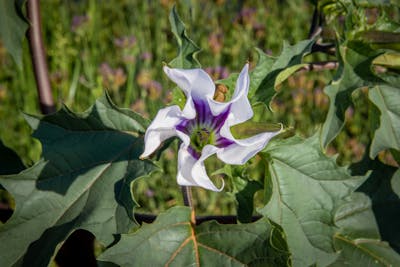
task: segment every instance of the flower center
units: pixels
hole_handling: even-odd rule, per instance
[[[207,145],[213,145],[219,148],[224,148],[234,143],[233,141],[221,136],[220,131],[226,120],[230,112],[230,105],[228,107],[217,115],[212,114],[210,107],[206,101],[194,100],[194,104],[196,112],[196,117],[192,119],[184,119],[176,126],[176,130],[182,132],[190,137],[190,144],[188,148],[189,153],[196,159],[200,159],[203,148]]]
[[[193,130],[190,136],[191,145],[194,150],[198,153],[200,154],[204,146],[208,144],[214,144],[215,140],[215,135],[213,129],[208,128],[206,127],[200,126],[193,129]]]

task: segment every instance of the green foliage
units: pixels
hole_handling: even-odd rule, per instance
[[[273,132],[277,131],[282,130],[282,125],[280,124],[275,123],[275,124],[271,123],[259,122],[250,121],[246,121],[246,122],[232,126],[231,129],[232,133],[235,138],[243,139],[263,132]]]
[[[275,94],[275,87],[297,70],[302,67],[302,58],[311,51],[312,45],[314,44],[314,40],[304,40],[292,46],[285,42],[281,54],[276,58],[271,57],[258,50],[259,58],[257,65],[251,75],[251,82],[249,94],[250,97],[255,96],[255,100],[269,104]]]
[[[177,41],[178,45],[178,54],[176,58],[172,60],[169,64],[171,67],[180,68],[193,68],[200,67],[200,62],[196,59],[196,55],[201,49],[187,36],[185,26],[178,14],[175,5],[170,14],[169,19],[171,26],[171,30],[175,37]]]
[[[315,41],[313,40],[304,40],[292,46],[285,42],[284,42],[281,54],[277,57],[273,57],[266,54],[261,49],[256,49],[258,55],[258,59],[256,67],[252,71],[250,75],[250,81],[249,98],[253,98],[253,102],[259,101],[269,105],[276,93],[275,88],[284,81],[292,74],[302,67],[303,67],[302,62],[303,57],[309,53]],[[238,76],[237,74],[233,74],[228,78],[217,82],[224,84],[233,91],[234,85]]]
[[[28,24],[24,17],[23,17],[21,9],[23,5],[23,1],[17,1],[12,0],[8,1],[0,1],[0,37],[6,48],[13,57],[14,61],[21,67],[22,63],[22,42],[25,36],[25,33],[28,28]]]
[[[322,129],[322,144],[325,146],[333,140],[341,130],[344,125],[345,119],[345,112],[352,103],[352,93],[361,87],[383,82],[380,78],[376,77],[372,71],[372,62],[381,52],[373,50],[363,43],[356,42],[343,45],[338,49],[339,67],[331,84],[323,89],[330,99],[330,104],[328,114]]]
[[[393,265],[400,264],[400,256],[393,251],[386,243],[379,241],[379,234],[368,196],[353,192],[365,181],[366,177],[352,176],[347,169],[337,166],[334,158],[327,157],[320,149],[318,134],[306,140],[296,137],[269,146],[263,155],[268,161],[270,173],[265,183],[272,184],[271,196],[266,196],[269,202],[260,212],[282,226],[287,237],[288,247],[292,254],[293,266],[309,266],[313,264],[324,266],[334,263],[335,261],[348,262],[360,257],[368,264],[378,263],[385,267],[388,261]]]
[[[351,167],[353,174],[363,174],[370,170],[367,181],[357,190],[366,193],[371,198],[372,206],[379,228],[382,238],[390,243],[390,244],[396,251],[400,251],[400,231],[398,231],[398,223],[400,220],[400,213],[399,208],[400,204],[399,187],[399,169],[382,163],[378,160],[372,160],[366,155],[364,159]]]
[[[389,85],[383,85],[381,86],[377,86],[373,88],[369,91],[369,97],[372,102],[377,106],[380,112],[380,119],[379,128],[375,132],[374,137],[372,141],[370,153],[371,158],[375,158],[380,151],[392,148],[400,151],[400,107],[399,103],[400,99],[400,87],[393,87]]]
[[[134,225],[133,216],[133,209],[136,205],[131,194],[131,181],[148,174],[154,169],[154,164],[138,159],[143,149],[143,139],[137,136],[146,128],[146,121],[131,111],[117,108],[111,103],[108,96],[104,96],[92,107],[82,114],[73,113],[65,107],[56,113],[42,118],[26,115],[26,119],[34,130],[34,136],[41,141],[43,148],[42,159],[33,166],[18,174],[0,177],[0,183],[12,194],[16,201],[16,209],[12,217],[0,230],[1,266],[10,266],[15,264],[27,266],[43,266],[48,264],[58,244],[65,240],[75,229],[84,229],[93,233],[102,242],[107,245],[113,242],[113,234],[125,233]]]
[[[242,184],[243,184],[239,191],[235,194],[236,201],[238,202],[237,214],[238,220],[242,223],[248,223],[252,221],[252,217],[254,209],[254,196],[256,192],[263,189],[263,188],[262,184],[257,181],[252,181],[254,180],[247,181],[242,178],[238,178],[240,179]]]
[[[279,227],[264,219],[255,223],[238,225],[221,225],[213,221],[204,223],[199,226],[194,226],[191,222],[191,210],[186,207],[175,207],[159,215],[156,221],[149,225],[144,225],[134,233],[121,236],[121,240],[114,246],[110,248],[99,257],[99,261],[107,261],[115,263],[121,266],[135,266],[145,263],[150,266],[258,266],[287,266],[290,262],[289,255],[286,251],[286,245]]]
[[[309,125],[306,133],[314,132],[311,137],[303,138],[293,134],[293,130],[286,130],[247,165],[232,167],[226,166],[214,174],[229,178],[227,195],[194,191],[196,208],[221,214],[233,210],[219,205],[230,201],[236,205],[238,224],[226,225],[211,221],[195,225],[195,214],[185,207],[173,207],[160,214],[153,223],[139,226],[134,219],[135,198],[154,203],[152,212],[176,205],[176,194],[165,193],[176,189],[175,179],[175,141],[164,142],[159,163],[165,170],[159,177],[164,183],[154,183],[154,177],[145,181],[153,187],[148,194],[137,194],[133,182],[155,170],[153,162],[138,159],[143,150],[142,136],[150,122],[131,110],[117,108],[106,94],[84,113],[74,113],[64,106],[57,113],[43,117],[24,115],[44,149],[38,163],[26,169],[17,155],[0,142],[0,193],[5,194],[15,214],[0,228],[0,266],[44,266],[49,264],[63,242],[77,229],[89,230],[103,246],[98,257],[100,266],[173,265],[214,266],[400,266],[400,232],[398,226],[400,219],[400,172],[398,166],[400,156],[399,63],[398,7],[389,1],[313,1],[326,20],[320,21],[324,31],[312,39],[304,40],[305,30],[300,18],[296,18],[294,27],[288,19],[283,32],[276,22],[298,13],[299,17],[310,12],[306,4],[306,12],[300,12],[296,1],[273,2],[267,9],[252,10],[242,6],[216,8],[217,2],[186,2],[182,6],[191,22],[190,35],[205,49],[204,66],[227,65],[238,71],[252,54],[249,49],[256,44],[271,48],[276,58],[257,48],[258,61],[250,74],[250,95],[253,106],[260,102],[281,113],[277,97],[284,96],[283,106],[297,103],[297,108],[314,100],[309,91],[296,95],[293,88],[324,87],[318,83],[307,84],[307,79],[316,80],[319,74],[314,76],[298,72],[315,60],[335,61],[338,66],[333,79],[324,89],[330,100],[328,113],[320,131],[311,124],[312,114],[286,107],[284,116],[289,117],[296,111],[301,123]],[[169,10],[164,2],[156,7],[148,1],[112,3],[99,6],[94,0],[87,3],[87,20],[69,32],[71,13],[64,7],[59,9],[64,24],[56,27],[54,12],[46,11],[47,31],[55,36],[48,39],[52,70],[64,76],[61,82],[53,81],[59,92],[58,98],[83,106],[87,102],[76,103],[78,99],[89,101],[101,93],[103,85],[109,88],[116,100],[137,109],[142,100],[141,112],[152,117],[167,95],[160,65],[168,57],[171,67],[188,68],[201,67],[196,55],[201,50],[187,35],[185,25],[173,7],[169,17],[173,35],[164,34]],[[337,164],[337,156],[328,156],[333,145],[347,151],[346,143],[340,141],[341,135],[346,134],[353,109],[361,113],[352,137],[367,147],[362,160],[345,168]],[[258,104],[254,120],[232,128],[234,135],[241,138],[275,128],[278,124],[269,123],[277,117]],[[24,91],[33,80],[22,72],[16,74],[4,67],[0,73],[1,81],[12,79]],[[228,88],[227,97],[231,96],[238,74],[232,74],[224,79],[213,77]],[[256,42],[250,40],[260,33],[255,17],[260,17],[271,32]],[[175,92],[171,101],[183,107],[185,96]],[[139,59],[139,52],[152,52],[154,59]],[[172,35],[176,37],[178,52],[165,44],[172,41]],[[167,194],[157,197],[171,203],[157,203],[150,194]],[[97,70],[103,60],[112,62],[112,66]],[[138,11],[141,16],[126,16],[125,10]],[[137,39],[117,39],[132,33],[138,34]],[[255,210],[262,215],[258,221],[251,223]],[[106,41],[115,36],[118,50]],[[49,6],[58,7],[62,2],[52,0]],[[11,12],[4,20],[18,20]],[[280,52],[283,35],[294,45],[285,42]],[[128,20],[127,26],[110,22]],[[316,109],[325,109],[324,102],[320,101]],[[163,81],[161,88],[153,84],[156,80]],[[126,85],[120,70],[127,73]],[[173,181],[173,190],[166,185],[167,181]],[[392,160],[384,159],[384,155],[392,156]],[[218,40],[220,31],[226,35]],[[9,194],[15,199],[15,207]],[[142,26],[146,31],[136,30]]]
[[[345,16],[344,25],[336,24],[334,25],[338,40],[337,56],[339,63],[339,67],[331,84],[326,87],[325,91],[330,99],[330,105],[327,117],[322,128],[322,143],[325,147],[339,134],[345,124],[345,113],[348,108],[353,106],[353,92],[361,88],[368,90],[368,98],[370,102],[363,108],[368,110],[370,125],[370,136],[371,141],[369,155],[373,159],[382,151],[390,149],[399,150],[399,123],[398,116],[399,112],[397,104],[400,100],[397,87],[398,82],[397,61],[400,40],[396,32],[400,29],[400,25],[396,20],[400,14],[390,15],[390,8],[399,9],[389,1],[339,1],[335,3],[331,1],[323,1],[318,4],[320,9],[327,13],[330,20],[340,16]]]

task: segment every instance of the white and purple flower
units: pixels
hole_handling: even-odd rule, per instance
[[[247,97],[249,86],[248,64],[246,64],[239,75],[232,99],[228,102],[219,102],[214,100],[215,84],[207,73],[201,69],[175,69],[164,66],[164,70],[168,77],[178,85],[185,93],[187,101],[182,111],[177,105],[164,108],[160,110],[148,128],[145,135],[145,149],[140,158],[148,157],[158,148],[163,141],[171,137],[176,136],[182,140],[178,154],[178,168],[177,181],[180,186],[198,186],[215,191],[221,191],[224,185],[217,189],[208,176],[203,162],[209,157],[215,154],[219,159],[228,164],[243,164],[265,147],[269,140],[280,132],[264,132],[248,138],[238,140],[234,138],[230,130],[231,126],[244,122],[253,116],[253,111]]]

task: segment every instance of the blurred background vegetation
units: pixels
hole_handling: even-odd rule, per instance
[[[128,0],[114,1],[80,0],[69,1],[53,0],[41,0],[42,27],[53,93],[58,108],[65,104],[74,111],[84,111],[107,89],[117,106],[133,109],[148,118],[153,118],[159,108],[171,102],[173,85],[162,72],[162,62],[168,62],[176,56],[176,42],[171,32],[168,17],[175,1],[164,0],[156,1],[132,1]],[[301,0],[235,1],[223,0],[203,1],[178,1],[178,11],[187,28],[188,35],[203,51],[197,56],[203,67],[216,80],[227,77],[230,73],[239,72],[247,60],[254,66],[257,61],[255,46],[272,55],[279,55],[284,39],[292,44],[308,38],[314,7],[311,1]],[[40,143],[30,137],[31,131],[23,119],[22,112],[40,114],[36,88],[28,46],[25,39],[23,54],[23,68],[19,69],[0,42],[0,139],[9,147],[16,151],[27,167],[31,165],[40,157]],[[327,96],[323,92],[323,88],[332,78],[334,70],[309,72],[301,71],[292,76],[278,88],[279,93],[271,105],[275,112],[266,112],[265,119],[271,122],[281,122],[293,128],[300,135],[309,136],[315,133],[325,118],[329,103]],[[181,201],[180,191],[176,185],[176,154],[173,147],[164,152],[159,164],[165,170],[148,179],[142,179],[135,184],[137,200],[143,207],[141,211],[159,212]],[[346,127],[328,150],[329,154],[340,153],[340,163],[350,163],[360,160],[369,141],[369,133],[364,124],[367,109],[363,109],[365,94],[359,90],[355,108],[348,109]],[[200,189],[194,191],[199,213],[216,214],[233,213],[235,208],[234,198],[230,193],[212,194]],[[329,60],[328,55],[313,55],[312,61]]]

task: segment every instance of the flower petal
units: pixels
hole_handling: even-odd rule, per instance
[[[181,116],[182,112],[178,106],[172,106],[160,110],[146,131],[144,140],[145,142],[145,147],[144,151],[140,157],[143,158],[147,157],[155,151],[160,145],[163,141],[173,136],[176,136],[177,134],[175,127],[181,120]]]
[[[187,96],[186,102],[184,107],[182,111],[182,116],[186,118],[187,119],[194,119],[196,116],[196,111],[192,97],[190,96],[191,95]]]
[[[219,149],[214,146],[208,145],[203,148],[202,155],[198,160],[192,156],[185,146],[182,144],[180,147],[178,154],[178,165],[177,184],[184,186],[197,186],[202,187],[209,190],[216,191],[221,191],[224,186],[223,184],[221,188],[217,188],[212,182],[208,176],[205,169],[204,162],[205,159],[214,154]]]
[[[250,65],[246,64],[239,75],[236,85],[234,93],[231,100],[225,103],[219,102],[212,99],[208,99],[209,104],[213,115],[219,114],[225,110],[230,104],[230,114],[228,118],[229,124],[231,126],[241,123],[249,119],[253,116],[253,111],[251,107],[250,103],[247,97],[249,89],[249,83],[250,81],[248,71],[249,66]]]
[[[194,100],[201,99],[212,98],[214,94],[215,90],[215,85],[213,81],[209,75],[205,71],[201,69],[178,69],[170,68],[164,65],[164,71],[170,79],[176,83],[184,92],[188,99],[191,96]]]
[[[177,129],[176,134],[181,140],[182,141],[182,145],[183,145],[187,148],[190,144],[190,137],[186,134],[178,130]]]
[[[184,144],[181,144],[178,154],[178,165],[177,178],[177,182],[179,185],[186,186],[196,186],[198,185],[191,174],[192,172],[193,167],[197,160],[188,152],[187,147],[184,146]]]
[[[201,156],[198,160],[197,160],[193,166],[191,173],[194,180],[196,181],[197,185],[206,189],[219,192],[224,188],[224,184],[219,188],[216,187],[212,182],[208,176],[204,165],[204,161],[209,157],[216,153],[220,149],[212,145],[207,145],[202,149]]]
[[[249,90],[249,86],[250,80],[248,72],[249,68],[249,64],[247,62],[243,68],[240,73],[236,83],[236,85],[234,93],[232,97],[233,100],[239,97],[244,93],[244,94],[247,98],[247,95]]]
[[[243,122],[249,119],[253,116],[253,111],[250,104],[248,97],[249,87],[250,80],[248,72],[249,64],[246,64],[243,68],[238,78],[233,96],[231,102],[230,100],[231,106],[231,114],[228,119],[230,127]]]
[[[220,148],[217,153],[217,157],[225,163],[230,164],[242,165],[264,148],[270,140],[281,132],[281,130],[276,132],[266,132],[258,134],[249,138],[237,140],[231,135],[229,128],[227,123],[221,130],[220,134],[224,137],[233,142],[233,143],[224,148]]]
[[[215,147],[210,145],[204,147],[203,150],[202,155],[199,160],[193,157],[183,144],[180,147],[178,154],[178,165],[177,184],[184,186],[197,186],[202,187],[209,190],[216,191],[221,191],[225,185],[218,189],[212,182],[209,178],[206,172],[204,165],[204,160],[215,153],[219,149]]]

